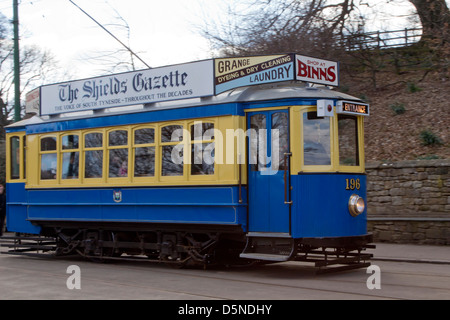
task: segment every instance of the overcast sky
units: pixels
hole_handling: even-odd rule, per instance
[[[216,20],[226,14],[225,5],[233,0],[166,0],[162,1],[136,0],[72,0],[111,31],[124,42],[128,43],[125,31],[110,24],[119,22],[114,18],[116,14],[113,9],[117,10],[130,26],[130,46],[146,63],[152,67],[174,64],[210,58],[211,56],[208,44],[198,33],[197,27],[205,17]],[[31,44],[50,50],[63,67],[67,67],[75,78],[82,78],[99,75],[99,71],[93,63],[83,63],[84,58],[95,55],[99,52],[116,51],[122,48],[120,44],[91,20],[68,0],[21,0],[19,8],[19,16],[22,45]],[[378,14],[376,21],[380,27],[387,29],[401,27],[403,22],[399,19],[389,19],[388,14],[393,11],[392,7],[384,5],[380,8],[385,12]],[[12,18],[12,0],[0,0],[0,10],[7,18]],[[402,14],[409,14],[413,7],[409,2],[405,0],[403,5],[396,5],[395,10]],[[144,64],[136,62],[137,69],[146,68]],[[385,3],[381,0],[372,0],[371,3]]]
[[[112,7],[117,10],[130,26],[130,47],[149,65],[153,67],[210,58],[208,43],[199,35],[193,22],[200,11],[208,10],[208,6],[201,0],[167,0],[161,1],[135,0],[73,0],[83,9],[116,35],[119,39],[128,45],[127,35],[124,28],[120,28],[110,25],[119,22]],[[84,58],[100,53],[122,49],[121,45],[71,3],[67,0],[22,0],[19,7],[19,15],[21,39],[21,45],[36,44],[42,48],[49,49],[63,66],[68,66],[72,69],[77,68],[78,72],[70,72],[78,78],[96,75],[95,65],[82,62]],[[12,18],[12,0],[0,0],[0,10],[7,18]],[[136,61],[136,67],[140,69],[147,68],[144,64]]]

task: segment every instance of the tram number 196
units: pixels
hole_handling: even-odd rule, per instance
[[[360,183],[360,179],[346,179],[346,190],[355,190],[355,189],[359,190],[361,186]]]

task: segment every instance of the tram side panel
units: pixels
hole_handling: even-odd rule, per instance
[[[236,160],[233,164],[224,163],[216,166],[218,184],[214,184],[215,180],[203,184],[192,181],[187,185],[181,181],[174,185],[167,184],[163,186],[153,183],[134,185],[130,183],[121,186],[105,183],[90,187],[75,181],[70,185],[59,184],[57,179],[40,180],[39,149],[40,145],[39,135],[27,135],[27,178],[21,177],[20,182],[9,183],[8,214],[8,230],[16,232],[39,234],[45,221],[58,222],[94,222],[99,225],[104,222],[122,222],[186,224],[202,224],[204,229],[209,225],[239,226],[243,232],[247,232],[247,207],[246,172],[244,164],[241,173]],[[225,128],[241,128],[245,125],[240,116],[218,117],[216,121],[223,132]],[[55,132],[51,134],[59,139],[64,133]],[[235,145],[234,158],[239,154]],[[222,145],[226,146],[226,134]],[[24,131],[21,135],[26,136]]]
[[[352,236],[361,236],[367,233],[366,224],[367,210],[355,217],[350,214],[348,206],[349,199],[354,193],[366,200],[366,176],[363,174],[345,174],[309,173],[291,176],[292,190],[292,237],[297,238],[345,237]],[[357,181],[358,185],[351,186],[349,181]]]
[[[25,188],[25,183],[7,183],[7,230],[11,232],[15,232],[35,234],[39,234],[41,230],[39,226],[33,224],[29,219],[28,213],[28,209],[27,192]]]
[[[46,221],[57,221],[121,222],[169,223],[231,225],[241,225],[245,230],[246,222],[246,206],[237,202],[239,195],[238,186],[214,187],[206,187],[126,188],[67,189],[54,189],[28,190],[28,219],[41,222]]]

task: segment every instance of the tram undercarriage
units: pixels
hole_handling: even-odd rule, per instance
[[[209,230],[202,230],[194,225],[188,226],[183,232],[174,225],[155,225],[152,231],[141,225],[137,227],[132,225],[126,226],[121,225],[120,230],[113,224],[94,229],[92,225],[86,224],[75,227],[67,223],[59,224],[54,222],[46,225],[41,236],[22,234],[0,237],[1,247],[9,247],[9,251],[1,253],[42,257],[78,255],[96,262],[113,260],[156,262],[181,267],[206,267],[216,265],[225,265],[229,266],[263,264],[287,261],[297,261],[313,263],[317,273],[333,272],[366,267],[370,265],[371,254],[362,252],[367,248],[375,248],[370,243],[372,239],[371,234],[358,237],[293,239],[288,237],[276,237],[275,235],[257,236],[251,233],[247,234],[226,228],[219,227]]]
[[[76,254],[98,262],[109,260],[124,260],[158,262],[175,265],[179,267],[201,266],[205,267],[210,265],[221,264],[239,263],[239,256],[245,245],[245,234],[233,232],[234,228],[226,227],[223,231],[220,227],[203,230],[193,225],[189,226],[183,225],[183,232],[174,225],[153,225],[151,229],[147,225],[137,224],[120,225],[108,224],[96,228],[93,224],[86,223],[76,226],[65,222],[61,224],[53,222],[44,225],[42,236],[19,234],[0,238],[3,247],[10,247],[9,251],[3,253],[39,256],[64,256]]]

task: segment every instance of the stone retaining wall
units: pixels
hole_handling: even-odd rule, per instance
[[[431,244],[450,244],[450,160],[435,160],[405,161],[391,163],[370,163],[366,164],[367,181],[368,230],[374,234],[375,241],[382,241],[402,243]]]

